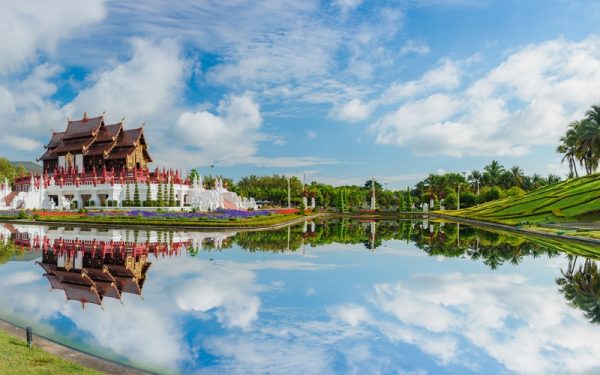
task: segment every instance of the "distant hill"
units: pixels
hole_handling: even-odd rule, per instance
[[[524,222],[535,223],[587,221],[598,221],[600,217],[600,174],[593,175],[570,179],[561,183],[544,187],[530,192],[520,197],[510,198],[490,202],[458,211],[445,211],[444,213],[463,217],[507,224],[519,224]]]
[[[24,168],[28,171],[35,173],[40,173],[43,171],[43,167],[40,165],[36,163],[27,161],[10,161],[11,165],[16,168],[19,165],[23,165]]]

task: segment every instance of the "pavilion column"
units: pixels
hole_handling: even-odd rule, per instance
[[[179,195],[180,197],[180,207],[184,207],[185,203],[185,199],[184,190],[182,186],[180,185]]]
[[[77,204],[77,208],[79,209],[83,208],[83,200],[81,196],[80,192],[76,192],[74,196],[75,201],[76,199]]]
[[[62,209],[62,203],[63,195],[62,193],[58,193],[57,196],[57,202],[58,200],[56,207],[56,208],[61,209]]]
[[[93,200],[96,207],[100,207],[101,206],[100,195],[98,191],[94,191],[92,194],[91,200]]]

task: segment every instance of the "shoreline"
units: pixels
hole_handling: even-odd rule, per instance
[[[119,363],[81,351],[66,345],[57,342],[35,333],[34,330],[33,339],[33,346],[51,355],[68,361],[89,369],[97,371],[101,373],[108,374],[143,375],[152,373]],[[21,340],[25,339],[25,329],[13,323],[0,318],[0,331]]]
[[[141,222],[121,223],[97,222],[92,222],[72,220],[73,221],[51,220],[11,219],[0,219],[0,223],[20,224],[31,225],[68,226],[74,226],[90,228],[112,228],[116,227],[130,229],[138,229],[142,227],[153,229],[158,229],[173,228],[178,230],[215,231],[223,232],[224,231],[263,231],[283,228],[292,225],[327,215],[323,212],[304,216],[294,217],[284,221],[272,224],[264,225],[235,225],[237,226],[202,225],[174,224],[167,221],[161,224]]]
[[[436,212],[403,212],[391,211],[389,212],[364,212],[352,213],[320,212],[303,216],[294,217],[277,223],[264,225],[260,224],[254,225],[227,225],[191,225],[165,222],[160,224],[140,222],[122,223],[96,222],[89,222],[74,220],[65,221],[57,220],[9,219],[0,219],[0,223],[59,226],[73,226],[89,228],[112,228],[116,227],[130,229],[138,229],[142,227],[153,229],[163,229],[168,228],[178,230],[201,231],[215,231],[219,232],[230,231],[262,231],[275,230],[319,218],[328,219],[380,220],[419,219],[437,218],[477,226],[495,228],[517,233],[575,241],[584,243],[600,245],[600,239],[591,237],[576,236],[528,229],[511,225],[476,219],[471,219],[453,215]]]
[[[511,225],[473,219],[464,218],[459,216],[448,215],[434,212],[430,212],[427,214],[422,215],[434,218],[444,219],[450,221],[467,224],[475,226],[495,228],[518,233],[530,235],[534,235],[549,238],[554,238],[592,244],[600,245],[600,239],[576,236],[547,232],[536,231],[519,227],[511,226]]]

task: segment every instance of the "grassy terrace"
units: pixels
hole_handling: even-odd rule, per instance
[[[29,349],[26,342],[15,338],[0,331],[0,374],[16,374],[14,375],[27,374],[100,374],[100,373],[80,366],[46,353],[38,348]]]
[[[483,204],[470,208],[457,211],[443,211],[446,215],[529,228],[537,231],[592,238],[600,238],[600,224],[595,229],[573,229],[571,223],[591,223],[600,222],[600,175],[597,174],[568,180],[558,184],[545,187],[515,198],[508,198]]]
[[[302,217],[302,215],[292,214],[286,215],[272,215],[243,218],[216,219],[214,218],[151,218],[131,216],[91,216],[81,215],[40,217],[34,220],[41,223],[48,222],[82,223],[87,224],[135,225],[170,226],[195,227],[234,228],[248,228],[272,226],[289,222]]]

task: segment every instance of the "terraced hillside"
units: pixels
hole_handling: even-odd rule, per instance
[[[545,187],[528,193],[521,197],[498,200],[459,211],[446,211],[447,214],[468,218],[507,224],[541,223],[560,222],[569,222],[600,221],[600,174],[596,174],[566,181],[558,184]]]

